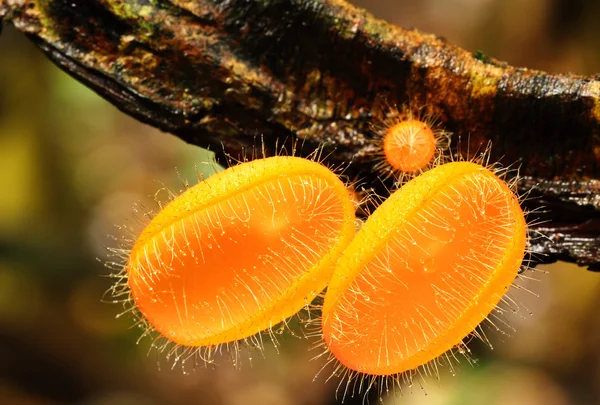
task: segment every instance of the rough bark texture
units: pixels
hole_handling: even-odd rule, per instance
[[[537,262],[572,261],[600,271],[600,77],[556,75],[510,66],[479,54],[473,54],[453,46],[432,35],[393,26],[339,0],[0,0],[0,18],[27,34],[58,66],[81,80],[126,113],[196,145],[237,154],[243,147],[255,146],[257,134],[263,137],[266,145],[272,147],[277,140],[303,139],[306,154],[322,144],[331,164],[351,163],[345,173],[377,185],[374,156],[377,152],[380,134],[377,128],[392,106],[405,104],[437,115],[445,128],[463,139],[453,143],[454,152],[474,151],[492,141],[492,161],[521,165],[521,191],[533,190],[527,207],[547,207],[535,216],[546,223],[532,227],[532,247]]]

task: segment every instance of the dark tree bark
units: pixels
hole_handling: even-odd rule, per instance
[[[377,184],[373,158],[380,135],[373,124],[381,121],[392,106],[408,103],[438,116],[444,127],[463,142],[453,142],[453,152],[465,154],[493,142],[491,160],[521,166],[521,191],[531,191],[528,208],[547,207],[536,216],[545,223],[532,227],[532,248],[537,262],[571,261],[600,271],[600,76],[552,75],[509,65],[453,46],[434,36],[393,26],[339,0],[0,0],[0,18],[27,34],[58,66],[82,81],[127,114],[199,146],[236,153],[255,144],[259,134],[271,149],[278,140],[302,139],[306,154],[322,144],[331,164],[350,163],[346,175],[365,178],[367,183]]]

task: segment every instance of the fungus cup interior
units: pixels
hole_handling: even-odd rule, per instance
[[[493,310],[514,280],[523,259],[527,239],[525,218],[518,199],[505,182],[483,166],[468,162],[456,162],[439,166],[412,180],[391,196],[370,216],[342,256],[328,288],[323,308],[323,338],[330,351],[343,364],[352,370],[373,375],[391,375],[420,367],[461,343]]]
[[[384,154],[388,162],[394,169],[406,172],[413,172],[423,169],[433,161],[437,141],[432,130],[426,123],[414,119],[404,120],[388,129],[383,141]]]
[[[176,343],[189,346],[217,345],[243,339],[274,326],[302,309],[325,287],[331,276],[335,263],[354,234],[354,209],[344,184],[333,172],[317,162],[294,157],[273,157],[240,164],[215,175],[189,189],[172,201],[157,214],[136,241],[126,266],[129,287],[135,304],[145,319],[160,333]]]

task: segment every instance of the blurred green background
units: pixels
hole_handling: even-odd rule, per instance
[[[107,258],[107,247],[119,245],[107,235],[121,235],[116,225],[135,224],[132,207],[136,203],[155,209],[151,196],[163,186],[181,190],[183,177],[195,182],[195,164],[210,170],[206,152],[129,118],[51,64],[26,38],[8,26],[0,38],[0,404],[266,404],[333,404],[336,381],[312,380],[322,363],[308,360],[317,353],[307,351],[310,342],[292,337],[285,339],[278,355],[268,346],[264,358],[257,356],[237,371],[226,362],[187,374],[163,361],[154,352],[148,353],[148,342],[135,343],[141,331],[130,328],[132,321],[128,316],[115,319],[121,308],[100,301],[112,282],[103,263]],[[463,360],[456,376],[442,373],[441,381],[426,379],[423,392],[418,383],[401,397],[384,397],[385,404],[600,404],[600,276],[568,264],[556,264],[531,275],[539,279],[525,284],[540,297],[517,290],[514,295],[523,306],[522,316],[510,319],[516,331],[509,337],[496,333],[488,334],[495,350],[475,345],[477,364],[473,367]],[[379,16],[398,24],[435,33],[454,43],[515,64],[555,72],[572,71],[584,74],[600,73],[600,2],[593,0],[355,0]]]

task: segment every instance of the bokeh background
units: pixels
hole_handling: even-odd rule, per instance
[[[107,259],[107,247],[118,246],[119,225],[134,224],[132,206],[137,203],[155,209],[151,196],[160,188],[182,189],[182,178],[196,181],[195,163],[201,171],[211,169],[210,158],[204,151],[129,118],[51,64],[24,36],[7,27],[0,37],[0,404],[134,404],[262,404],[266,405],[333,404],[336,381],[312,380],[322,363],[308,360],[317,353],[308,351],[309,341],[284,336],[278,354],[269,344],[263,356],[255,356],[236,371],[226,362],[185,374],[148,350],[149,342],[135,343],[141,331],[131,327],[131,317],[114,318],[122,308],[100,301],[112,282],[103,264]],[[526,282],[526,287],[537,295],[518,290],[514,295],[522,305],[522,314],[510,320],[516,331],[508,335],[489,333],[494,350],[475,344],[476,366],[462,362],[455,377],[443,372],[439,382],[431,378],[404,390],[402,397],[384,396],[385,404],[541,404],[556,405],[600,403],[600,275],[560,262],[531,275],[539,280]],[[459,45],[514,64],[554,72],[600,73],[600,3],[596,0],[356,0],[357,4],[394,23],[438,34]]]

